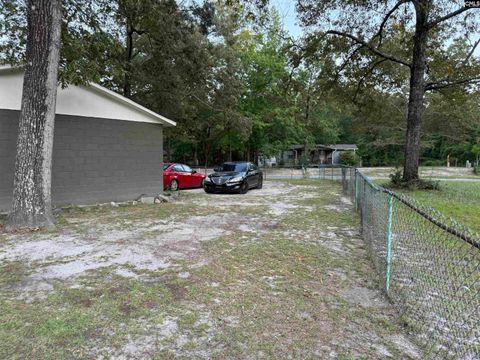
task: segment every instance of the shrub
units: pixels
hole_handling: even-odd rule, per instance
[[[348,166],[356,166],[359,164],[360,160],[359,158],[354,151],[343,151],[342,153],[341,151],[339,158],[340,164]]]
[[[390,184],[397,186],[403,183],[403,178],[402,171],[398,169],[396,169],[395,172],[389,175],[390,179]]]
[[[474,166],[473,170],[474,174],[479,175],[480,175],[480,165],[476,165],[478,166]]]
[[[440,160],[431,159],[429,160],[422,161],[421,165],[424,166],[428,167],[431,166],[444,166],[446,161]]]
[[[310,160],[308,156],[306,155],[302,155],[300,159],[299,160],[299,165],[304,166],[308,166],[310,162]]]
[[[394,173],[389,175],[390,179],[389,183],[385,185],[385,187],[393,189],[428,190],[440,190],[440,185],[439,181],[426,180],[422,179],[417,179],[412,181],[408,181],[408,182],[403,179],[403,175],[401,170],[397,169]]]

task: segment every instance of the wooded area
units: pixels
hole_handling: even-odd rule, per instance
[[[404,180],[409,181],[418,178],[418,165],[443,165],[448,155],[452,165],[476,160],[480,153],[480,120],[478,83],[480,79],[478,11],[464,7],[463,1],[403,0],[395,1],[385,0],[361,2],[349,0],[299,0],[296,5],[299,20],[304,30],[302,38],[292,38],[285,29],[278,11],[267,1],[218,0],[199,3],[168,0],[64,0],[59,79],[63,86],[94,81],[176,121],[178,126],[166,134],[166,160],[207,166],[226,160],[257,160],[259,155],[273,156],[295,143],[310,146],[314,144],[357,143],[364,166],[404,165]],[[0,8],[0,61],[12,64],[33,64],[28,52],[27,8],[39,1],[2,0]]]
[[[408,116],[424,117],[420,158],[423,165],[444,163],[448,154],[460,164],[468,159],[474,160],[479,150],[478,88],[468,80],[478,80],[478,11],[462,8],[463,1],[376,1],[360,4],[354,1],[299,1],[297,7],[302,24],[306,26],[304,39],[292,39],[283,28],[282,21],[275,9],[264,4],[229,1],[205,2],[201,4],[147,0],[141,1],[67,0],[64,5],[60,78],[64,85],[94,80],[178,122],[179,126],[168,135],[169,159],[212,163],[231,158],[251,158],[260,153],[271,155],[293,143],[307,144],[344,142],[359,144],[364,165],[389,165],[402,163]],[[25,5],[23,1],[2,0],[1,55],[3,61],[18,63],[25,61],[26,28]],[[408,112],[410,71],[413,51],[421,51],[419,64],[426,64],[424,81],[425,109],[416,103],[414,113]],[[414,50],[414,38],[422,37],[421,25],[429,29],[421,49]]]

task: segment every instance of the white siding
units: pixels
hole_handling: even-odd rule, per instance
[[[124,97],[93,83],[91,86],[75,86],[71,85],[63,89],[58,87],[56,110],[56,114],[96,118],[112,119],[119,120],[160,124],[168,126],[176,126],[174,122],[143,107]],[[0,109],[16,110],[20,110],[23,84],[23,72],[17,70],[7,69],[0,69]]]

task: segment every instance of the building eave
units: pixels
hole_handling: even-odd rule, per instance
[[[138,119],[134,115],[132,120],[127,118],[117,120],[123,120],[135,122],[145,122],[156,123],[168,127],[176,126],[176,122],[152,111],[141,105],[96,83],[91,82],[84,86],[79,86],[71,85],[89,92],[109,99],[114,102],[122,105],[130,109],[138,114]],[[0,73],[19,73],[19,75],[25,70],[20,67],[15,67],[3,64],[5,65],[0,65]],[[16,105],[7,107],[10,110],[20,110],[19,106],[19,102],[15,101]],[[70,115],[68,109],[66,111],[62,111],[57,108],[56,114],[63,115]],[[98,116],[102,118],[107,118],[104,116]],[[95,117],[95,114],[92,114],[91,117]],[[113,115],[112,119],[116,119]]]

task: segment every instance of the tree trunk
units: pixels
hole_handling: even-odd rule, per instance
[[[420,151],[421,122],[423,109],[423,103],[425,91],[426,50],[428,31],[427,23],[429,10],[431,5],[431,0],[424,0],[415,2],[416,20],[416,26],[414,38],[414,45],[411,70],[410,79],[410,90],[408,106],[407,127],[404,168],[403,179],[408,182],[419,178],[418,172]]]
[[[207,174],[208,162],[210,151],[210,147],[208,143],[209,142],[205,142],[204,149],[205,160],[204,167],[205,171],[205,175]]]
[[[32,227],[53,226],[54,222],[51,203],[51,178],[54,126],[56,102],[59,56],[61,41],[62,0],[29,0],[27,6],[28,31],[25,74],[24,78],[15,167],[12,211],[9,217],[7,228]]]
[[[133,32],[134,34],[133,28],[127,19],[126,42],[126,60],[125,69],[124,82],[123,95],[128,98],[131,98],[131,74],[132,68],[131,64],[133,56]]]
[[[197,144],[195,144],[194,149],[194,157],[193,162],[194,160],[194,165],[197,166],[199,165],[198,154],[197,148]]]

